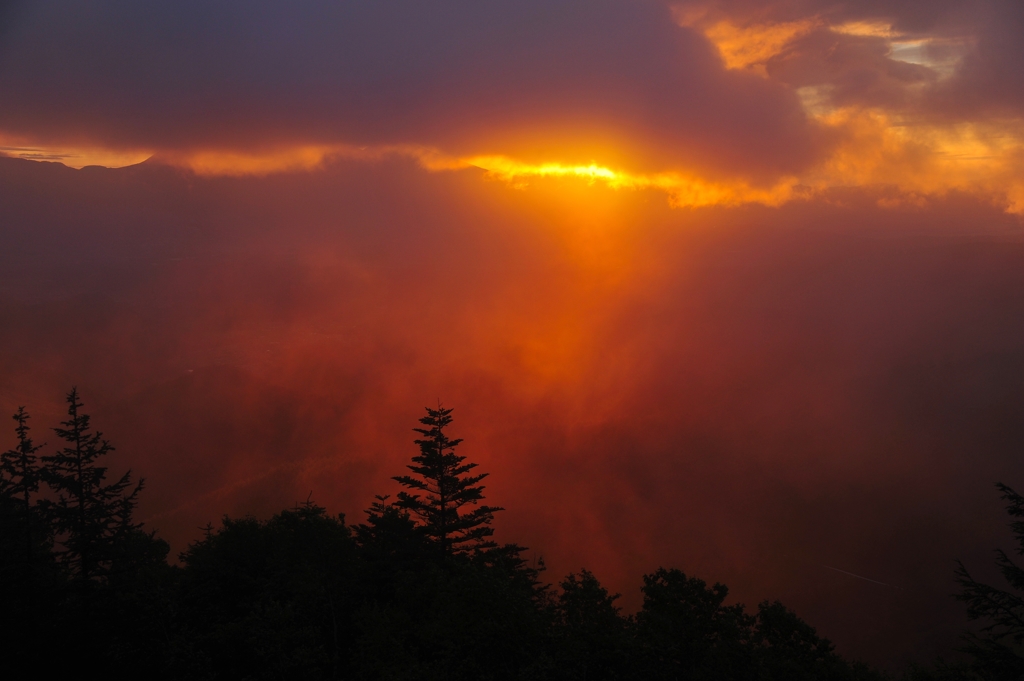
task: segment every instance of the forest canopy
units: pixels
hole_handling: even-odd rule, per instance
[[[403,489],[395,499],[379,494],[354,523],[308,499],[267,519],[225,517],[169,562],[169,545],[134,517],[143,482],[130,471],[110,475],[103,458],[114,448],[93,425],[76,388],[66,395],[67,419],[52,430],[61,444],[47,448],[35,443],[25,407],[13,414],[15,445],[0,456],[0,597],[4,602],[1,637],[9,659],[20,656],[55,673],[103,672],[115,678],[218,679],[523,679],[862,680],[887,678],[883,673],[840,656],[831,642],[778,601],[762,601],[753,610],[730,600],[728,588],[672,568],[659,568],[643,577],[641,610],[626,615],[594,574],[584,568],[548,584],[542,559],[529,557],[525,546],[494,541],[493,521],[502,508],[485,504],[485,474],[456,450],[461,440],[450,436],[452,409],[425,409],[407,473],[393,478]],[[978,584],[962,566],[958,575],[971,617],[995,622],[968,640],[974,663],[908,671],[907,678],[1019,678],[1021,631],[1012,616],[1023,612],[1020,596]],[[1020,571],[1005,553],[999,563],[1014,588],[1021,588]],[[1022,498],[1003,485],[1012,516],[1021,517]],[[1024,538],[1024,522],[1012,526]]]

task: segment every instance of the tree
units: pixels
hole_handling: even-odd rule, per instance
[[[35,445],[29,436],[28,415],[24,407],[19,407],[13,417],[17,424],[15,430],[18,442],[15,448],[0,454],[0,491],[16,504],[17,524],[21,526],[23,555],[25,565],[32,563],[36,542],[44,538],[39,536],[37,514],[32,502],[32,495],[38,492],[41,474],[37,453],[43,447]]]
[[[28,415],[23,407],[15,413],[17,446],[0,454],[0,648],[20,654],[22,660],[42,659],[57,632],[63,598],[61,573],[52,556],[51,532],[35,496],[39,488],[41,471],[37,453],[39,449],[29,436]]]
[[[262,522],[251,517],[232,519],[225,517],[221,529],[209,527],[203,540],[192,543],[181,557],[184,565],[179,615],[186,623],[185,634],[174,652],[179,675],[186,678],[261,679],[332,679],[347,676],[343,669],[354,634],[352,630],[353,599],[357,596],[354,542],[341,514],[333,516],[310,500]]]
[[[843,681],[855,679],[881,679],[879,675],[859,663],[849,663],[837,654],[831,641],[818,636],[815,629],[778,601],[759,603],[752,639],[759,670],[758,678],[762,681]]]
[[[113,483],[106,483],[107,468],[99,465],[97,461],[114,449],[98,432],[90,432],[90,416],[81,412],[82,406],[77,391],[74,387],[67,396],[68,417],[55,432],[67,445],[51,456],[41,457],[45,465],[45,481],[58,497],[48,508],[55,532],[62,546],[59,556],[75,575],[84,580],[106,576],[119,543],[142,526],[134,523],[132,517],[143,483],[142,479],[132,490],[131,469]]]
[[[965,651],[972,655],[975,670],[984,678],[994,680],[1024,678],[1024,596],[1024,571],[1001,549],[996,551],[996,565],[1012,591],[977,582],[959,560],[955,577],[962,591],[955,597],[966,604],[969,620],[983,622],[979,633],[968,634]],[[1007,504],[1007,512],[1014,520],[1010,525],[1018,545],[1015,552],[1024,556],[1024,497],[1000,482],[997,486]]]
[[[636,633],[643,672],[638,676],[649,679],[689,679],[703,681],[753,678],[756,666],[751,643],[754,621],[741,604],[725,605],[729,589],[719,582],[710,587],[702,580],[688,576],[680,570],[662,568],[653,574],[644,576],[643,607],[636,617]]]
[[[587,681],[624,678],[630,665],[630,646],[628,620],[621,616],[614,602],[619,598],[619,594],[610,594],[588,570],[584,569],[578,574],[570,574],[560,584],[561,589],[555,600],[556,615],[555,622],[556,641],[558,642],[559,674],[560,678]]]
[[[374,565],[375,576],[384,576],[382,572],[401,567],[406,567],[414,563],[422,554],[426,544],[423,528],[415,523],[407,510],[388,502],[389,495],[376,495],[375,500],[366,511],[366,522],[354,526],[355,538],[365,559]]]
[[[413,429],[425,437],[413,441],[420,449],[420,454],[412,458],[413,464],[407,466],[416,476],[398,476],[393,479],[414,492],[401,491],[397,496],[396,506],[407,510],[420,521],[427,536],[437,542],[443,556],[496,548],[496,544],[488,538],[494,534],[490,526],[494,513],[505,509],[478,504],[483,498],[484,487],[479,484],[488,474],[466,475],[478,465],[464,462],[466,457],[456,454],[455,449],[463,440],[448,438],[443,431],[452,421],[451,410],[439,406],[437,410],[426,408],[427,414],[419,422],[428,427]],[[462,511],[466,506],[473,506],[472,510]]]

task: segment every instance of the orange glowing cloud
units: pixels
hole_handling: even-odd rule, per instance
[[[768,205],[779,205],[792,198],[794,180],[787,178],[768,188],[757,188],[743,181],[717,181],[706,179],[698,174],[673,171],[650,174],[634,173],[609,168],[595,162],[587,165],[572,165],[555,162],[532,164],[501,156],[477,156],[463,159],[465,164],[485,169],[490,177],[504,181],[516,187],[525,188],[529,181],[550,178],[575,178],[591,183],[601,183],[613,189],[636,190],[652,189],[666,193],[672,206],[682,208],[692,208],[753,203]]]
[[[836,25],[830,26],[830,30],[837,33],[848,35],[874,37],[890,39],[899,37],[901,34],[895,30],[890,22],[884,21],[849,21]]]
[[[750,69],[762,75],[767,75],[763,65],[773,57],[783,52],[792,41],[821,26],[823,22],[815,17],[789,22],[754,23],[747,25],[739,25],[728,19],[711,20],[706,10],[690,10],[676,9],[676,20],[681,26],[698,30],[715,46],[727,69]]]
[[[360,159],[368,162],[396,156],[412,158],[428,171],[441,172],[475,167],[486,171],[486,177],[526,190],[533,183],[570,179],[618,190],[636,191],[651,190],[663,193],[674,208],[692,208],[754,204],[777,206],[796,199],[806,199],[838,187],[885,187],[916,201],[959,191],[980,195],[1014,213],[1024,213],[1024,181],[1020,180],[1024,154],[1024,126],[1004,123],[998,125],[970,124],[942,125],[912,124],[881,111],[830,110],[815,119],[840,140],[823,160],[800,175],[779,177],[768,186],[758,186],[742,178],[711,178],[698,171],[674,170],[643,172],[605,165],[596,160],[586,164],[556,161],[531,162],[499,154],[452,156],[433,148],[405,145],[373,147],[331,146],[308,146],[270,151],[265,154],[204,151],[169,159],[202,175],[261,175],[275,172],[316,169],[332,158]]]
[[[982,196],[1012,212],[1024,216],[1024,126],[1019,122],[994,124],[966,123],[951,125],[908,124],[882,112],[843,110],[826,115],[823,120],[847,135],[826,162],[811,175],[811,181],[820,186],[887,186],[916,197],[941,196],[956,190]]]
[[[258,176],[281,172],[316,171],[333,159],[342,158],[372,162],[395,157],[411,158],[427,171],[440,172],[477,168],[485,171],[485,177],[521,190],[548,180],[579,180],[583,186],[597,184],[614,190],[663,192],[672,207],[683,208],[753,204],[777,206],[796,199],[809,199],[836,187],[884,187],[917,201],[958,191],[980,195],[1014,213],[1024,214],[1024,125],[1010,123],[937,125],[907,123],[883,111],[848,108],[819,112],[814,119],[839,139],[827,156],[801,174],[780,177],[762,186],[739,177],[711,177],[697,170],[673,169],[647,172],[602,164],[598,159],[586,164],[557,161],[532,162],[500,154],[453,156],[434,148],[409,145],[358,147],[347,145],[305,145],[257,151],[213,150],[156,155],[158,159],[205,176]],[[113,167],[143,161],[147,155],[100,149],[53,149],[37,146],[32,151],[43,158],[60,160],[74,167],[104,163]],[[74,159],[89,160],[76,166]]]
[[[736,160],[720,166],[703,150],[690,153],[685,145],[653,161],[641,151],[649,141],[656,145],[660,122],[638,137],[625,128],[595,126],[594,140],[580,139],[565,147],[566,134],[520,143],[536,126],[510,130],[499,126],[466,137],[427,143],[431,135],[403,134],[411,142],[358,144],[316,140],[255,144],[245,140],[216,146],[199,142],[164,145],[142,150],[94,143],[46,143],[42,137],[0,135],[0,153],[17,157],[60,161],[72,167],[130,165],[150,157],[204,175],[262,176],[275,173],[317,171],[336,158],[355,159],[370,163],[393,157],[410,158],[431,173],[479,167],[487,177],[521,190],[548,181],[576,181],[581,186],[597,185],[619,191],[653,191],[663,193],[674,208],[750,205],[778,206],[794,200],[811,199],[837,187],[882,188],[889,205],[903,200],[917,202],[959,191],[977,195],[1014,213],[1024,215],[1024,125],[1020,117],[945,119],[928,107],[925,90],[952,78],[971,39],[946,32],[908,34],[896,28],[895,20],[810,13],[802,18],[773,17],[768,10],[747,17],[704,5],[675,10],[675,31],[717,52],[721,62],[705,64],[722,80],[761,93],[783,93],[793,106],[798,137],[814,140],[807,157],[799,162],[761,161],[772,154],[746,148]],[[860,91],[844,79],[850,73],[852,81],[878,81],[885,86],[878,92]],[[780,155],[790,154],[792,144],[776,144]],[[687,142],[694,149],[704,143],[696,138]],[[622,139],[621,145],[609,145],[607,139]],[[774,128],[762,130],[767,139]]]
[[[111,168],[128,166],[143,162],[153,155],[150,150],[111,148],[106,146],[91,144],[76,145],[72,144],[35,144],[21,136],[4,135],[0,130],[0,155],[37,161],[58,162],[73,168],[81,168],[89,166],[101,166]]]
[[[586,164],[565,163],[560,161],[530,162],[499,154],[460,156],[449,155],[435,148],[412,145],[355,146],[349,145],[304,145],[291,148],[279,148],[258,152],[208,150],[157,155],[160,160],[189,169],[199,175],[258,176],[272,173],[316,170],[334,158],[354,159],[369,162],[398,157],[412,158],[426,170],[437,172],[477,168],[485,171],[488,178],[504,182],[517,189],[526,189],[530,183],[551,179],[574,179],[589,184],[599,183],[614,190],[653,190],[667,193],[671,206],[691,208],[752,203],[778,205],[792,198],[795,178],[785,178],[768,188],[760,188],[741,180],[712,180],[693,172],[674,171],[643,173],[609,167],[596,161]]]
[[[821,162],[798,176],[782,176],[769,186],[755,186],[741,178],[711,179],[698,172],[672,171],[641,173],[608,167],[596,162],[584,165],[554,162],[530,163],[499,155],[489,155],[447,159],[435,152],[422,164],[433,171],[474,166],[486,170],[488,176],[519,188],[549,178],[573,178],[619,190],[655,190],[667,194],[670,205],[679,208],[756,204],[775,206],[797,199],[806,199],[838,187],[883,187],[916,201],[957,191],[979,195],[1015,214],[1024,213],[1024,125],[967,123],[948,125],[914,124],[881,111],[848,109],[831,111],[815,118],[841,140]]]

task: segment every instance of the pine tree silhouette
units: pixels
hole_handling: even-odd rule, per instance
[[[976,581],[961,562],[957,562],[956,579],[962,591],[955,597],[966,604],[969,619],[984,622],[979,634],[968,634],[966,651],[973,657],[975,669],[985,678],[996,680],[1024,678],[1024,655],[1020,654],[1024,641],[1024,571],[1002,550],[996,550],[996,565],[1013,592]],[[1007,513],[1015,520],[1009,524],[1018,544],[1016,552],[1024,556],[1024,497],[1000,482],[997,486],[1007,504]]]
[[[104,577],[119,541],[141,526],[133,523],[132,516],[143,481],[129,491],[132,485],[130,470],[114,483],[106,483],[107,468],[96,464],[98,460],[114,449],[99,432],[90,432],[90,417],[82,412],[77,389],[73,388],[66,398],[69,419],[53,430],[68,444],[52,456],[44,456],[46,484],[57,494],[57,500],[48,506],[54,529],[63,548],[57,554],[76,576],[85,579]]]
[[[18,501],[24,535],[24,559],[26,564],[31,563],[34,550],[34,542],[40,537],[32,537],[36,511],[32,504],[32,495],[38,492],[41,475],[37,453],[43,447],[35,445],[29,436],[28,415],[24,407],[19,407],[13,417],[17,424],[15,430],[18,442],[15,448],[0,454],[0,487],[5,494]]]
[[[407,510],[421,522],[427,536],[438,543],[441,553],[446,556],[477,550],[493,549],[497,546],[490,538],[494,532],[490,526],[494,513],[505,509],[478,504],[483,498],[484,486],[477,484],[489,474],[466,475],[478,465],[464,462],[466,457],[456,454],[455,449],[463,440],[447,438],[443,430],[452,422],[451,409],[444,409],[439,405],[437,410],[426,408],[427,415],[419,420],[426,428],[413,429],[425,437],[413,441],[420,447],[420,454],[412,458],[413,464],[407,466],[416,476],[399,476],[392,478],[413,492],[401,491],[397,496],[396,506]],[[468,505],[474,506],[467,512],[461,512]]]
[[[418,554],[424,543],[424,535],[423,528],[417,525],[410,516],[409,511],[389,502],[390,495],[376,495],[375,500],[365,512],[367,522],[354,525],[355,538],[368,557],[379,562],[384,561],[399,563],[413,560]]]

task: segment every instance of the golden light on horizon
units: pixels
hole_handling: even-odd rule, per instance
[[[302,145],[263,152],[219,151],[212,150],[180,154],[156,154],[156,159],[205,176],[241,176],[291,172],[314,172],[337,157],[372,162],[395,157],[409,158],[429,172],[442,172],[479,168],[486,178],[505,183],[515,190],[527,190],[533,183],[555,180],[580,181],[582,187],[598,185],[617,191],[654,191],[663,193],[673,208],[696,208],[752,204],[779,206],[796,199],[809,198],[831,188],[885,186],[917,197],[940,196],[954,190],[981,194],[993,202],[1002,203],[1008,212],[1024,215],[1024,184],[1018,171],[1024,163],[1024,131],[1018,126],[985,126],[967,123],[948,127],[908,124],[882,112],[845,109],[817,115],[820,124],[841,134],[841,139],[820,162],[799,175],[783,176],[760,186],[741,177],[711,178],[698,171],[668,170],[647,173],[610,167],[595,160],[589,163],[530,162],[499,154],[453,157],[431,148],[410,146],[353,147],[344,145]],[[88,159],[113,161],[109,167],[141,162],[149,157],[128,152],[97,150]],[[45,147],[34,146],[41,159],[58,161],[79,168]],[[85,152],[63,149],[69,158],[87,158]]]
[[[1016,123],[943,125],[919,122],[875,109],[815,107],[807,101],[808,116],[837,139],[818,161],[799,173],[757,183],[741,176],[710,175],[697,169],[642,170],[605,164],[596,158],[583,164],[556,160],[530,161],[503,154],[452,155],[433,147],[413,145],[385,145],[373,146],[297,144],[257,150],[209,149],[156,153],[154,159],[204,176],[257,176],[285,172],[315,172],[338,158],[370,163],[390,158],[407,158],[429,172],[446,172],[479,168],[486,178],[504,183],[515,190],[527,190],[534,183],[549,181],[578,181],[582,187],[598,185],[616,191],[653,191],[662,193],[673,208],[750,205],[779,206],[794,200],[811,198],[836,187],[885,187],[918,201],[958,191],[976,194],[1012,213],[1024,215],[1024,124]],[[21,158],[59,161],[74,168],[89,165],[123,166],[147,160],[149,153],[87,146],[79,149],[35,144],[17,148],[33,150]]]
[[[0,132],[0,156],[43,162],[56,162],[75,169],[91,166],[98,166],[110,168],[124,167],[141,163],[152,157],[153,152],[149,150],[112,148],[93,144],[78,145],[72,144],[35,144],[20,137],[7,136]]]
[[[611,124],[586,123],[591,112],[580,108],[578,118],[547,127],[547,116],[562,116],[554,101],[536,100],[536,120],[513,121],[436,146],[415,143],[418,133],[393,133],[402,143],[360,145],[272,130],[223,148],[205,141],[148,149],[122,148],[88,139],[71,142],[71,133],[53,133],[53,140],[31,139],[0,130],[0,154],[32,160],[60,162],[75,169],[90,165],[121,167],[151,159],[205,176],[260,176],[288,172],[316,172],[339,158],[370,163],[392,158],[409,159],[431,173],[481,169],[485,177],[521,190],[542,182],[562,182],[567,200],[576,197],[570,183],[622,191],[653,191],[663,194],[674,208],[752,205],[778,206],[797,199],[809,199],[838,187],[880,187],[917,197],[938,197],[953,191],[970,192],[1015,213],[1024,214],[1024,124],[1018,119],[950,121],[926,113],[925,90],[956,72],[970,39],[970,27],[909,33],[897,16],[818,12],[802,15],[758,10],[730,12],[714,3],[699,0],[674,7],[673,32],[717,52],[722,62],[705,65],[732,87],[768,87],[799,131],[810,150],[779,161],[773,174],[763,171],[773,160],[732,158],[726,171],[699,153],[651,162],[649,150],[658,146],[657,135],[671,133],[641,116]],[[878,91],[867,77],[847,78],[851,70],[877,75]],[[838,49],[837,61],[817,67]],[[888,75],[895,63],[900,74]]]

